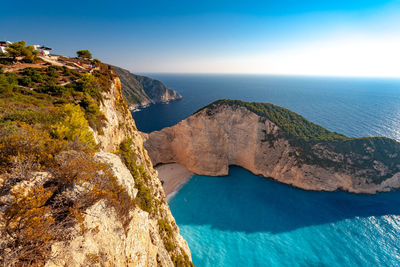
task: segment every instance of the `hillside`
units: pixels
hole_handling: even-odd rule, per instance
[[[227,175],[229,165],[241,166],[256,174],[309,190],[320,190],[331,191],[341,189],[358,193],[374,193],[378,191],[389,191],[400,187],[400,143],[389,138],[379,137],[350,138],[328,130],[307,120],[303,117],[286,109],[267,103],[251,103],[235,100],[219,100],[201,109],[190,117],[171,127],[145,135],[146,140],[145,145],[154,164],[177,162],[185,166],[192,172],[205,175]]]
[[[61,57],[44,58],[34,58],[29,62],[8,60],[7,56],[2,56],[0,69],[0,265],[8,266],[192,266],[190,252],[186,242],[181,236],[167,204],[161,184],[143,146],[143,142],[122,96],[120,78],[108,66],[96,60]]]
[[[125,99],[128,103],[131,110],[140,107],[146,106],[150,104],[163,103],[175,100],[181,99],[183,97],[176,91],[168,88],[161,82],[157,80],[151,78],[130,73],[129,71],[118,67],[113,66],[115,72],[119,75],[121,82],[123,95]]]

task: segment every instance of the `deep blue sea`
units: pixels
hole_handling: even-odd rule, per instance
[[[170,202],[171,209],[183,236],[188,242],[194,262],[198,267],[207,266],[400,266],[400,192],[384,193],[373,195],[358,195],[341,192],[309,192],[256,176],[239,167],[231,166],[229,175],[224,177],[193,176]],[[184,75],[150,74],[150,76],[161,80],[169,87],[177,90],[183,95],[183,99],[169,104],[154,105],[133,114],[139,130],[147,132],[173,125],[214,100],[226,98],[273,103],[288,108],[329,129],[350,136],[386,136],[400,140],[400,80],[392,79],[337,78],[241,75]]]

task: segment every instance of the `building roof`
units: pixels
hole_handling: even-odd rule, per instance
[[[7,45],[7,42],[5,41],[0,41],[0,45],[3,46]]]
[[[40,47],[39,48],[39,49],[46,50],[51,50],[53,49],[48,47],[42,46]]]

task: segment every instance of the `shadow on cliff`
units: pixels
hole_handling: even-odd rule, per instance
[[[337,222],[348,219],[387,215],[400,215],[400,192],[382,193],[375,195],[360,195],[343,192],[315,192],[302,190],[264,178],[255,176],[243,168],[232,166],[230,170],[230,175],[226,177],[218,177],[194,176],[169,203],[178,225],[209,225],[213,228],[229,231],[282,233],[310,226]]]

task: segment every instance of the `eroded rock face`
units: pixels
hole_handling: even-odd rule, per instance
[[[271,121],[254,113],[243,107],[234,107],[227,105],[222,105],[213,109],[204,109],[174,126],[148,134],[143,134],[146,148],[154,165],[162,163],[180,163],[196,174],[214,176],[227,175],[229,165],[238,165],[250,171],[254,174],[272,178],[278,181],[308,190],[316,190],[333,191],[338,189],[358,193],[375,193],[379,191],[388,191],[400,187],[400,173],[397,173],[377,184],[372,182],[370,178],[365,175],[366,169],[350,170],[352,155],[342,155],[321,144],[317,144],[312,147],[312,153],[322,160],[329,160],[330,163],[348,161],[342,168],[335,168],[304,162],[298,147],[292,145],[281,133],[281,129]],[[375,171],[379,168],[381,174],[385,174],[385,165],[377,161],[375,165],[369,167]]]
[[[96,160],[109,165],[112,173],[117,179],[118,183],[124,187],[131,197],[135,198],[138,191],[135,187],[135,179],[117,155],[110,153],[117,150],[121,142],[129,138],[136,155],[136,164],[142,166],[148,178],[149,185],[154,203],[157,203],[157,213],[151,214],[142,210],[137,206],[133,206],[129,213],[128,221],[125,225],[117,212],[103,201],[99,201],[85,211],[82,224],[75,225],[73,238],[68,241],[55,243],[52,247],[52,256],[45,266],[175,266],[170,252],[165,247],[159,225],[159,220],[163,220],[171,226],[172,235],[171,240],[178,255],[186,254],[191,262],[191,256],[189,248],[186,242],[179,233],[179,229],[165,200],[165,195],[160,182],[148,156],[143,146],[143,141],[128,110],[126,105],[121,104],[122,98],[119,79],[115,78],[111,90],[103,94],[103,103],[100,108],[107,120],[102,133],[94,131],[94,136],[101,150],[95,156]]]

